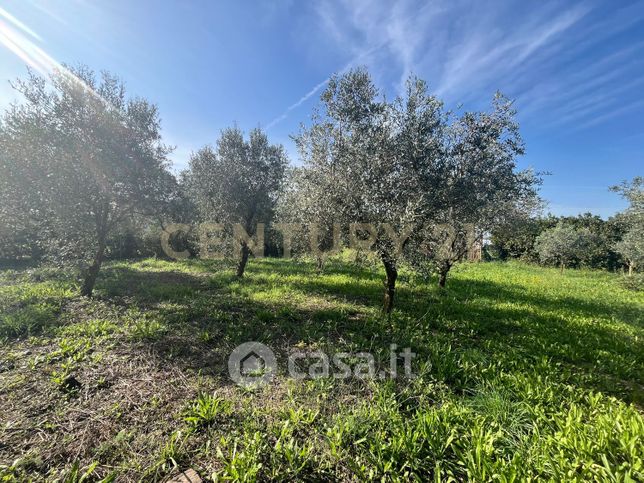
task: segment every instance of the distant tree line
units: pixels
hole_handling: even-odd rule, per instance
[[[614,271],[625,269],[631,274],[644,267],[644,178],[636,177],[631,181],[609,188],[622,195],[629,203],[629,207],[624,211],[604,220],[599,216],[587,213],[576,216],[556,216],[552,215],[516,218],[498,226],[491,232],[486,254],[488,259],[520,259],[525,261],[558,266],[563,269],[567,267],[600,269]]]
[[[571,218],[535,217],[541,202],[536,194],[541,179],[530,170],[517,170],[516,160],[524,150],[511,101],[497,93],[489,111],[457,114],[446,110],[421,79],[409,78],[404,94],[388,101],[363,68],[332,77],[311,120],[294,136],[302,164],[292,168],[282,146],[270,143],[267,134],[258,128],[245,135],[237,126],[223,130],[214,145],[207,145],[191,155],[188,168],[177,176],[169,170],[171,148],[162,143],[158,108],[142,98],[128,98],[122,81],[108,73],[96,74],[85,67],[65,68],[46,78],[32,73],[14,84],[23,99],[5,111],[0,128],[0,259],[72,264],[81,268],[80,293],[91,296],[104,259],[164,256],[163,243],[182,257],[221,255],[236,261],[236,275],[242,277],[251,255],[297,255],[308,242],[321,270],[325,261],[347,239],[373,253],[385,269],[383,310],[392,311],[399,269],[403,264],[425,275],[435,275],[443,287],[452,266],[467,257],[470,246],[490,239],[489,255],[503,259],[516,258],[568,266],[585,266],[615,270],[625,264],[640,267],[641,180],[616,188],[633,204],[629,211],[606,222],[591,214]],[[229,246],[213,246],[219,236]]]
[[[576,234],[580,233],[585,235],[584,249],[575,251],[566,264],[570,267],[580,267],[613,270],[617,270],[625,266],[624,259],[617,250],[615,245],[625,234],[628,226],[625,219],[619,215],[612,217],[608,220],[604,220],[599,216],[587,213],[576,216],[557,216],[551,215],[527,218],[513,221],[513,223],[498,227],[491,233],[489,245],[486,247],[487,257],[504,260],[511,259],[518,259],[535,263],[548,261],[540,258],[539,245],[537,241],[542,235],[564,229],[572,230]]]

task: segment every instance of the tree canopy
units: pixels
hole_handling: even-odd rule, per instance
[[[277,198],[288,162],[284,149],[281,145],[272,145],[261,128],[250,131],[249,139],[245,141],[243,133],[238,127],[223,129],[215,147],[207,146],[192,155],[186,175],[187,189],[203,221],[224,225],[221,230],[229,229],[231,225],[239,225],[245,233],[234,233],[239,255],[237,275],[242,277],[251,249],[251,243],[248,237],[259,236],[255,246],[263,255],[264,235],[257,230],[263,230],[262,225],[272,221]],[[206,240],[209,233],[203,233]]]
[[[562,270],[573,261],[581,256],[581,255],[587,248],[590,242],[591,234],[586,229],[578,229],[571,225],[560,222],[554,227],[545,231],[537,237],[535,244],[540,260],[544,263],[551,263],[560,266]]]
[[[460,248],[443,257],[444,250],[421,250],[421,241],[414,243],[415,237],[424,240],[436,234],[444,224],[460,233],[466,225],[476,226],[481,233],[505,217],[506,210],[533,196],[536,179],[532,174],[516,170],[515,159],[524,151],[511,103],[500,95],[496,95],[491,113],[465,113],[460,118],[445,110],[441,101],[429,94],[426,82],[416,78],[409,78],[404,96],[387,101],[364,69],[355,69],[343,75],[332,77],[322,97],[321,110],[315,114],[309,127],[303,127],[296,139],[306,173],[299,176],[310,181],[301,187],[310,192],[299,195],[300,204],[305,205],[313,223],[320,213],[314,208],[319,205],[337,221],[346,225],[357,223],[378,227],[371,232],[374,248],[382,260],[387,275],[384,308],[388,313],[392,308],[399,263],[404,259],[436,262],[445,275],[453,263],[466,255]]]
[[[644,264],[644,178],[640,177],[635,177],[632,181],[622,183],[621,185],[612,187],[613,190],[621,194],[629,202],[629,206],[623,214],[628,227],[626,232],[622,239],[615,244],[615,248],[624,258],[628,264],[629,274],[632,274],[634,268],[641,268]]]
[[[160,125],[157,107],[142,98],[126,99],[124,84],[106,71],[98,75],[83,66],[56,71],[48,79],[32,73],[26,79],[17,81],[15,87],[23,95],[24,101],[14,105],[5,113],[0,132],[3,169],[2,197],[11,213],[5,214],[19,225],[32,220],[47,234],[40,237],[51,256],[60,259],[74,258],[87,261],[93,255],[93,260],[86,271],[81,291],[85,295],[91,295],[104,255],[108,235],[121,223],[136,213],[151,214],[157,211],[173,189],[174,179],[167,170],[169,148],[161,143]]]
[[[497,92],[487,112],[449,112],[423,80],[410,76],[402,94],[389,101],[363,67],[331,78],[311,119],[294,136],[302,164],[290,167],[283,146],[272,143],[259,127],[246,135],[236,126],[222,131],[214,146],[208,145],[191,155],[188,169],[176,178],[168,169],[170,148],[162,143],[158,108],[143,98],[127,98],[124,84],[106,71],[98,75],[83,66],[61,69],[46,77],[33,74],[14,83],[23,100],[11,106],[0,120],[0,161],[5,175],[0,180],[0,258],[29,256],[33,259],[80,260],[85,268],[81,292],[90,296],[105,254],[136,255],[144,225],[150,233],[174,223],[203,222],[198,247],[192,235],[173,238],[186,256],[215,254],[211,247],[218,231],[234,241],[226,249],[237,256],[237,275],[242,277],[250,254],[263,255],[267,225],[268,243],[281,244],[284,255],[303,249],[318,259],[318,267],[345,242],[376,254],[385,269],[384,311],[392,311],[399,268],[403,263],[426,275],[437,274],[442,287],[452,266],[467,257],[473,245],[480,247],[489,236],[501,257],[520,257],[545,263],[615,269],[626,264],[631,272],[643,265],[641,240],[644,229],[642,177],[612,188],[630,202],[628,210],[606,221],[589,213],[575,217],[534,217],[542,204],[536,193],[541,179],[530,170],[518,170],[517,159],[525,152],[512,102]],[[156,237],[154,252],[164,243]]]

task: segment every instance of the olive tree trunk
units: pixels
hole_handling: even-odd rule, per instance
[[[244,275],[245,268],[247,264],[250,252],[248,245],[242,241],[240,249],[240,258],[237,267],[236,275],[240,278]]]
[[[105,248],[105,236],[103,235],[99,237],[97,250],[93,261],[86,273],[84,279],[80,292],[82,296],[91,297],[93,293],[94,286],[104,258]]]
[[[325,260],[323,256],[319,256],[317,257],[316,258],[316,269],[318,273],[322,273],[324,270],[325,264]]]
[[[384,282],[385,290],[384,295],[383,313],[389,314],[392,312],[394,304],[395,286],[398,274],[395,261],[388,256],[384,255],[382,259],[386,274],[386,278]]]
[[[443,262],[445,263],[442,263],[439,269],[439,279],[438,283],[439,287],[444,288],[445,288],[448,274],[450,270],[452,265],[448,262]]]

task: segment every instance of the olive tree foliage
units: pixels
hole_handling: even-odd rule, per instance
[[[285,183],[279,195],[276,210],[276,218],[278,222],[275,226],[281,233],[281,244],[284,257],[288,258],[294,253],[308,253],[316,259],[318,270],[322,270],[327,258],[338,251],[342,237],[335,209],[337,202],[325,196],[330,187],[326,183],[332,178],[321,176],[319,172],[298,167],[288,169]]]
[[[11,175],[3,174],[0,178],[0,260],[13,261],[27,258],[34,262],[40,261],[44,253],[43,249],[47,231],[38,216],[37,212],[30,213],[26,203],[20,200],[19,194],[21,189],[13,180]],[[6,152],[0,146],[0,167],[7,173],[8,160]]]
[[[515,112],[510,101],[498,93],[494,97],[491,112],[467,112],[457,118],[451,118],[444,131],[441,161],[435,167],[432,199],[427,211],[423,236],[425,247],[418,250],[422,262],[429,263],[438,274],[439,286],[445,287],[448,272],[455,263],[466,258],[475,244],[482,244],[484,236],[496,227],[513,219],[524,218],[538,211],[541,205],[536,189],[541,181],[532,170],[517,171],[516,158],[525,152],[518,125],[514,120]]]
[[[604,221],[600,216],[589,213],[585,213],[574,216],[565,216],[557,217],[552,215],[523,218],[510,218],[507,222],[493,230],[491,237],[490,255],[501,259],[518,258],[531,262],[538,262],[539,258],[534,246],[535,240],[543,231],[555,227],[559,221],[579,229],[587,229],[592,235],[590,244],[572,266],[610,270],[615,270],[623,266],[624,262],[623,258],[616,250],[615,246],[623,237],[629,226],[626,216],[622,212]]]
[[[207,239],[233,226],[241,226],[243,232],[237,231],[233,233],[239,257],[237,268],[237,276],[242,277],[251,251],[255,254],[263,254],[264,242],[264,225],[271,222],[280,188],[288,161],[282,145],[272,145],[263,131],[255,129],[250,132],[249,139],[245,141],[243,132],[236,127],[223,130],[215,147],[207,146],[192,155],[185,177],[188,192],[193,201],[202,220],[210,225],[204,224],[202,251],[201,256],[207,258],[209,251]]]
[[[4,179],[1,196],[12,208],[11,216],[19,225],[34,220],[41,231],[40,238],[48,244],[48,252],[55,258],[80,260],[86,265],[80,293],[90,297],[104,257],[108,235],[131,216],[153,214],[165,203],[174,185],[174,179],[167,169],[169,148],[161,143],[160,122],[156,106],[141,98],[126,99],[125,87],[119,79],[106,72],[97,75],[86,67],[75,68],[62,68],[45,77],[30,72],[26,79],[18,80],[14,86],[22,95],[23,101],[13,105],[5,112],[0,131],[1,162]]]
[[[535,240],[535,248],[539,256],[540,261],[545,264],[551,264],[559,266],[563,272],[564,268],[575,260],[581,257],[591,242],[591,235],[589,231],[585,229],[578,229],[569,224],[559,222],[556,226],[541,233]]]
[[[336,223],[351,227],[369,225],[371,229],[357,235],[360,240],[371,245],[382,261],[386,273],[384,307],[385,312],[392,311],[399,266],[405,260],[419,267],[439,267],[445,276],[452,264],[463,258],[470,240],[463,242],[473,226],[480,234],[502,219],[506,210],[533,196],[536,178],[530,173],[516,172],[515,159],[523,150],[510,102],[497,95],[492,113],[467,113],[458,119],[444,109],[442,102],[428,93],[426,82],[413,77],[408,80],[405,93],[391,101],[386,100],[364,69],[355,69],[344,75],[332,77],[322,97],[322,107],[314,115],[310,126],[304,127],[295,139],[304,163],[299,201],[303,217],[314,223],[331,215]],[[445,233],[453,237],[446,241]]]
[[[616,251],[623,257],[627,264],[629,275],[632,275],[634,270],[641,270],[642,266],[644,266],[644,228],[640,225],[632,227],[615,246]]]
[[[635,177],[632,181],[623,183],[610,189],[619,193],[629,201],[629,206],[626,211],[622,214],[627,224],[627,231],[621,240],[615,244],[615,248],[622,256],[626,261],[629,271],[629,275],[632,275],[634,269],[640,269],[644,264],[644,177]]]
[[[332,221],[344,227],[353,227],[356,240],[374,249],[382,261],[386,272],[384,310],[390,312],[393,306],[396,282],[402,250],[399,241],[422,217],[425,209],[431,202],[432,165],[440,161],[440,131],[443,126],[440,102],[427,94],[425,84],[419,80],[409,80],[406,96],[389,103],[384,99],[365,70],[355,69],[342,76],[332,77],[322,97],[322,109],[314,114],[311,126],[303,128],[295,138],[304,166],[306,183],[302,183],[300,198],[304,207],[303,215],[311,225],[321,225],[327,228]]]

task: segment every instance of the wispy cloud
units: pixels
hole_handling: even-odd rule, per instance
[[[591,118],[587,121],[577,125],[577,129],[582,129],[597,125],[614,118],[625,113],[634,111],[644,107],[644,100],[639,100],[639,101],[632,103],[627,104],[615,109],[607,110],[602,114]]]
[[[450,40],[449,54],[443,66],[443,75],[436,91],[438,95],[460,100],[464,100],[473,92],[479,93],[481,89],[495,90],[494,83],[509,76],[519,81],[528,74],[540,59],[535,58],[541,50],[585,16],[588,11],[585,7],[576,6],[559,13],[546,11],[534,15],[525,20],[520,19],[510,22],[491,16],[485,16],[473,28],[455,32]]]
[[[540,13],[512,23],[501,23],[502,8],[497,15],[474,4],[434,2],[421,4],[412,0],[403,0],[398,2],[356,1],[343,0],[338,2],[329,1],[317,3],[315,10],[319,24],[328,38],[334,42],[340,51],[351,56],[348,66],[365,63],[379,80],[389,81],[398,93],[402,92],[405,80],[414,72],[429,78],[430,85],[437,85],[435,92],[448,100],[463,101],[487,88],[486,98],[500,86],[493,85],[499,77],[524,75],[534,56],[582,19],[589,10],[584,6],[574,6],[567,9],[544,8]],[[307,100],[326,84],[327,78],[266,125],[272,127],[287,118],[290,112]]]
[[[500,1],[492,8],[488,5],[461,1],[421,3],[411,0],[388,2],[340,0],[317,3],[318,26],[337,47],[339,55],[349,55],[353,66],[361,55],[379,83],[400,92],[406,78],[414,72],[428,80],[434,92],[452,106],[462,103],[478,105],[499,88],[517,99],[522,118],[537,114],[548,117],[548,124],[575,121],[589,116],[601,120],[578,123],[589,127],[617,115],[637,108],[621,109],[620,99],[640,84],[642,63],[639,43],[616,51],[609,48],[609,40],[644,20],[644,9],[636,5],[617,8],[600,3],[550,1],[525,10],[520,2],[512,0]],[[272,122],[271,126],[285,119],[290,108]]]
[[[350,56],[350,60],[336,72],[341,74],[358,65],[374,62],[374,56],[385,50],[396,59],[400,71],[398,88],[402,88],[405,79],[411,74],[425,35],[422,24],[427,22],[434,15],[443,10],[441,6],[428,3],[418,9],[414,8],[414,3],[405,1],[392,4],[373,1],[353,2],[348,0],[338,3],[328,1],[317,3],[316,14],[326,34]],[[287,118],[290,112],[302,105],[324,87],[331,77],[327,77],[265,126],[269,129]]]
[[[435,36],[438,25],[435,21],[448,10],[442,2],[427,2],[420,4],[412,0],[403,0],[396,2],[381,2],[373,0],[355,1],[346,0],[339,2],[320,2],[316,10],[318,17],[322,20],[321,24],[343,52],[351,52],[353,65],[358,61],[370,63],[371,69],[377,73],[396,70],[396,86],[399,91],[408,76],[422,60],[425,54],[425,47],[430,37]]]
[[[329,77],[315,86],[308,92],[303,96],[296,102],[288,107],[281,115],[275,118],[266,125],[265,129],[269,129],[283,120],[287,117],[290,112],[300,106],[314,95],[328,83]]]
[[[539,82],[535,82],[533,86],[520,94],[520,111],[524,117],[547,116],[550,120],[550,125],[561,125],[567,123],[577,123],[576,129],[580,126],[590,127],[598,123],[583,122],[589,118],[607,119],[603,115],[615,111],[622,113],[629,112],[621,110],[624,102],[630,103],[628,94],[641,88],[644,78],[637,74],[644,66],[644,58],[641,54],[644,49],[644,42],[639,42],[616,51],[611,52],[585,63],[561,67],[558,76]]]
[[[32,7],[41,12],[45,15],[50,19],[59,23],[67,27],[69,26],[69,23],[60,15],[50,8],[44,3],[37,0],[25,0],[29,2]]]

